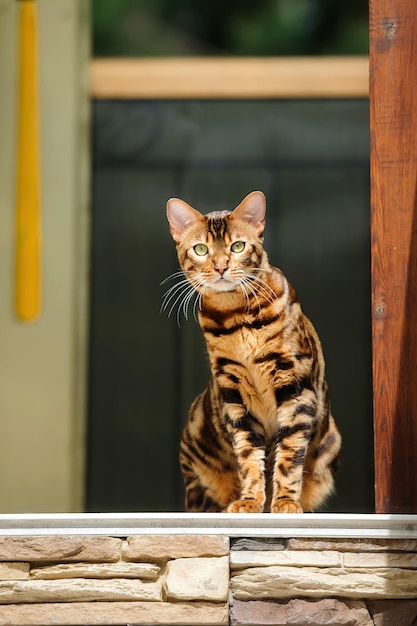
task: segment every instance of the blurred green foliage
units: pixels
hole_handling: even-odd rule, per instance
[[[368,5],[366,0],[212,0],[208,3],[195,0],[91,0],[93,24],[93,56],[143,56],[248,55],[341,55],[368,54]]]

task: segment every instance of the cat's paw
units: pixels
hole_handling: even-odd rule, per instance
[[[303,513],[303,509],[298,502],[289,498],[282,498],[272,503],[271,508],[271,513]]]
[[[242,500],[237,500],[229,504],[225,511],[231,513],[258,513],[262,512],[262,508],[260,504],[254,499],[240,499]]]

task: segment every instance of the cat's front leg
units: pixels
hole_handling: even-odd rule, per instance
[[[311,440],[312,432],[311,416],[305,416],[309,419],[303,419],[302,413],[297,413],[297,419],[293,419],[291,424],[280,426],[277,437],[273,475],[273,489],[271,507],[271,513],[303,513],[300,502],[303,484],[303,475],[305,467],[305,461],[309,444]]]
[[[232,502],[225,508],[225,512],[238,513],[258,513],[263,511],[265,503],[265,438],[259,431],[259,426],[255,418],[241,405],[236,404],[225,406],[225,417],[228,431],[230,435],[235,456],[240,484],[240,495],[238,499]]]

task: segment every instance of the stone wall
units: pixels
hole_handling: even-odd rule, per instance
[[[0,536],[0,625],[97,624],[115,625],[120,624],[230,624],[251,626],[265,624],[301,626],[327,625],[350,626],[410,626],[417,623],[417,540],[303,539],[229,539],[229,536],[151,534],[122,538],[106,536]]]
[[[229,538],[220,536],[153,536],[134,536],[123,539],[111,537],[0,537],[0,625],[26,625],[69,624],[74,625],[107,624],[228,624],[229,556]]]
[[[417,624],[417,540],[344,540],[278,539],[262,540],[238,539],[232,541],[230,556],[232,603],[230,614],[230,624],[249,626],[263,624],[302,626],[336,625],[341,626],[409,626]]]

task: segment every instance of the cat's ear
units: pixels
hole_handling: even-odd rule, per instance
[[[180,240],[183,233],[189,226],[204,220],[203,215],[193,208],[188,204],[182,200],[177,198],[170,198],[167,203],[166,208],[171,233],[173,238],[177,244]]]
[[[265,195],[260,191],[253,191],[245,197],[242,201],[234,210],[231,215],[231,216],[247,222],[251,224],[257,228],[258,234],[260,237],[262,235],[265,225],[266,203]]]

